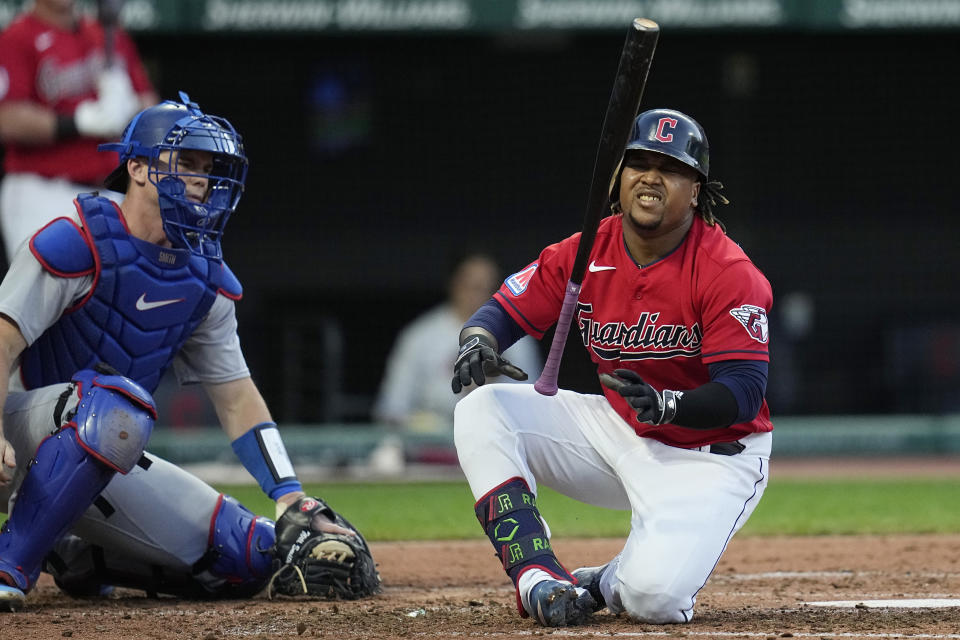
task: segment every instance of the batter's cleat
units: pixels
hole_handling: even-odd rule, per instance
[[[544,626],[553,627],[577,625],[582,624],[590,618],[595,608],[595,603],[589,592],[584,589],[578,589],[570,583],[548,580],[543,580],[534,585],[529,592],[528,599],[531,610],[527,612]]]
[[[18,588],[8,585],[0,580],[0,612],[14,612],[22,609],[25,601],[25,593]]]
[[[600,590],[600,579],[608,564],[592,567],[582,567],[573,571],[572,574],[578,581],[578,586],[585,589],[589,592],[595,603],[594,611],[598,611],[606,607],[605,600]]]

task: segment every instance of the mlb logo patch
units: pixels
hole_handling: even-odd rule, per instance
[[[506,286],[514,296],[519,296],[525,291],[538,266],[538,263],[534,263],[524,269],[508,277],[504,282]]]

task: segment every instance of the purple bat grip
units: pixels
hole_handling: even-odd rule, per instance
[[[552,396],[556,394],[558,390],[557,379],[562,355],[581,287],[580,283],[575,283],[571,280],[567,282],[566,292],[558,319],[551,347],[541,375],[534,386],[537,392],[543,395]]]

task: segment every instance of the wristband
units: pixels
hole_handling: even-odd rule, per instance
[[[673,423],[679,410],[679,401],[683,396],[683,392],[679,391],[665,390],[659,396],[662,410],[660,420],[657,424]]]
[[[243,435],[232,442],[231,446],[243,465],[257,481],[261,488],[271,499],[275,500],[285,494],[302,490],[301,484],[298,480],[275,423],[265,422],[254,426]]]
[[[75,137],[79,135],[75,120],[73,115],[57,114],[56,119],[54,138],[56,140],[61,140]]]

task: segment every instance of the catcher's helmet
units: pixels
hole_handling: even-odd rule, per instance
[[[107,178],[104,183],[107,188],[123,192],[127,190],[129,178],[126,166],[129,158],[145,158],[148,163],[148,178],[157,188],[164,229],[169,239],[176,247],[188,249],[198,255],[218,259],[222,256],[220,242],[224,227],[230,215],[234,211],[243,192],[248,165],[240,135],[226,119],[206,114],[183,92],[179,92],[181,102],[168,100],[139,112],[127,126],[120,142],[101,144],[97,150],[119,152],[120,164]],[[213,167],[209,174],[181,173],[179,167],[179,155],[183,148],[213,153]],[[206,200],[200,204],[185,197],[185,184],[180,175],[201,176],[209,181]]]
[[[709,145],[703,128],[692,118],[678,111],[666,109],[653,109],[641,113],[635,121],[624,151],[637,150],[646,150],[661,153],[672,157],[693,168],[706,180],[709,172]]]

